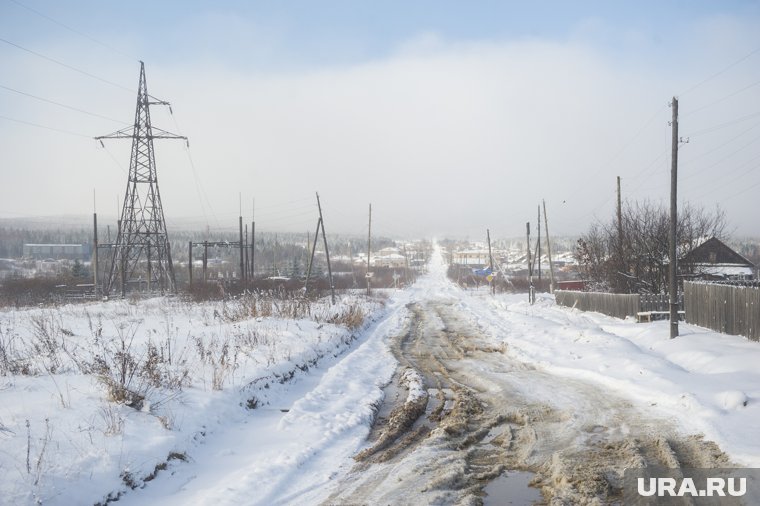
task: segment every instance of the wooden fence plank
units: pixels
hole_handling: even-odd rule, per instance
[[[730,285],[690,282],[684,282],[684,302],[686,313],[686,322],[724,333],[744,336],[755,341],[760,341],[760,287],[754,286],[734,286]]]
[[[611,316],[623,319],[628,316],[635,316],[640,311],[639,307],[639,295],[635,294],[618,294],[591,292],[567,291],[559,290],[555,292],[555,299],[557,304],[569,307],[575,307],[584,311],[596,311]]]

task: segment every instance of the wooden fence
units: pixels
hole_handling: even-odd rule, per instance
[[[727,334],[740,335],[756,341],[760,340],[760,287],[744,286],[737,286],[692,282],[684,282],[684,299],[687,322],[693,324]]]
[[[666,294],[639,294],[639,311],[669,311],[669,296]],[[682,310],[682,300],[678,300]]]
[[[572,307],[585,311],[593,311],[623,319],[629,316],[635,316],[639,312],[640,302],[639,294],[619,294],[595,292],[565,291],[557,290],[555,294],[556,303],[563,306]]]

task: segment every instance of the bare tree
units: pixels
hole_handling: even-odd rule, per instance
[[[622,238],[614,217],[605,223],[593,223],[586,234],[579,239],[575,251],[575,256],[580,265],[582,276],[596,285],[595,289],[626,293],[663,293],[667,291],[666,273],[668,259],[669,210],[662,205],[647,200],[639,202],[625,202],[622,214]],[[726,225],[725,213],[719,207],[713,212],[686,203],[680,210],[677,228],[678,240],[678,256],[683,257],[708,237],[724,238]]]

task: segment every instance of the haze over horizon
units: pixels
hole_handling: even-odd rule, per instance
[[[178,2],[114,4],[91,1],[0,0],[0,55],[5,67],[0,82],[0,218],[91,214],[95,189],[99,213],[113,216],[124,193],[130,142],[113,140],[102,147],[91,137],[108,134],[133,122],[140,59],[145,62],[149,94],[172,103],[173,116],[165,107],[151,107],[153,126],[190,137],[189,149],[180,141],[155,141],[158,176],[168,227],[190,220],[214,228],[234,226],[241,207],[246,222],[251,220],[254,203],[257,226],[266,231],[307,231],[316,225],[315,191],[321,195],[328,233],[366,234],[368,203],[373,207],[373,233],[386,236],[481,236],[488,227],[496,237],[519,237],[545,198],[552,235],[577,235],[595,219],[607,220],[614,213],[616,176],[621,176],[624,200],[648,199],[668,205],[670,174],[670,99],[679,96],[682,144],[679,154],[679,200],[725,210],[730,233],[760,237],[756,201],[760,177],[760,4],[751,1],[641,2],[619,5],[601,1],[524,3],[491,1],[466,4],[449,1],[363,3],[349,2]]]

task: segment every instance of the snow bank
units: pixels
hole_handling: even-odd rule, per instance
[[[530,305],[524,295],[499,295],[492,297],[483,293],[463,293],[463,302],[472,309],[473,323],[507,346],[508,353],[519,360],[539,366],[556,375],[592,381],[630,399],[642,408],[675,419],[685,432],[700,433],[719,444],[739,464],[754,467],[760,466],[760,427],[755,422],[760,416],[760,344],[742,337],[726,335],[681,323],[679,338],[670,339],[667,321],[643,324],[557,306],[550,295],[540,295],[535,305]]]
[[[11,504],[92,504],[115,498],[154,479],[167,469],[189,468],[189,464],[176,465],[183,460],[195,460],[197,449],[215,434],[272,412],[272,405],[290,407],[284,392],[313,370],[345,353],[383,311],[381,302],[358,296],[346,296],[333,306],[328,302],[245,300],[196,304],[168,298],[64,306],[57,308],[0,311],[0,484],[0,502]],[[345,404],[343,411],[321,429],[327,435],[370,424],[372,395],[364,409],[352,413]],[[303,407],[295,406],[285,417],[318,417],[305,400]],[[365,365],[375,397],[379,394],[374,382],[384,362],[374,362],[374,371]],[[346,328],[355,321],[372,314],[359,328]],[[329,404],[344,397],[336,387]],[[357,403],[369,394],[363,390],[353,402]]]

